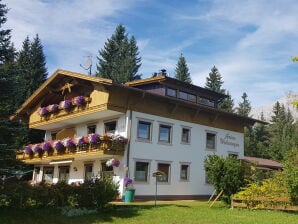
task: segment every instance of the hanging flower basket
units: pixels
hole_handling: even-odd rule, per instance
[[[121,162],[117,159],[113,158],[111,159],[106,162],[106,166],[111,167],[111,166],[115,167],[119,167],[120,163]]]
[[[53,145],[54,149],[58,150],[57,151],[57,152],[61,152],[60,153],[64,151],[65,147],[64,146],[60,140],[56,140],[58,141],[55,141]]]
[[[100,142],[100,138],[98,134],[92,133],[93,134],[89,134],[88,139],[89,143],[93,145],[96,144],[98,144]]]
[[[24,153],[28,155],[34,154],[33,153],[33,151],[31,147],[30,146],[26,146],[24,149]]]
[[[47,152],[53,149],[51,143],[49,142],[44,142],[42,145],[42,149]]]

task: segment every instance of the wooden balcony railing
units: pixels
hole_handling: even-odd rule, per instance
[[[94,134],[90,134],[92,135],[79,137],[74,140],[74,138],[66,138],[62,140],[50,141],[26,146],[24,149],[18,151],[16,157],[19,160],[27,161],[46,160],[73,158],[92,155],[124,155],[125,147],[127,139],[121,136],[101,136]],[[93,142],[91,141],[95,139],[99,139]]]

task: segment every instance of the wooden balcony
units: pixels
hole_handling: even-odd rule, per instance
[[[75,145],[70,148],[65,148],[61,150],[52,149],[47,151],[42,151],[33,153],[26,153],[25,150],[20,150],[17,152],[16,159],[20,160],[26,163],[31,164],[41,163],[46,164],[52,161],[55,161],[71,159],[78,159],[78,158],[82,159],[86,158],[87,159],[102,157],[107,157],[111,155],[118,155],[123,156],[125,149],[125,143],[112,141],[108,140],[103,140],[96,144],[84,144],[80,146]]]

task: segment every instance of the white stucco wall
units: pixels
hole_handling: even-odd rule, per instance
[[[169,183],[160,183],[158,186],[158,191],[160,195],[206,195],[212,193],[213,187],[205,182],[204,160],[207,155],[214,153],[224,157],[228,156],[231,153],[237,153],[239,158],[243,158],[243,134],[241,133],[224,130],[196,124],[146,114],[137,112],[133,112],[132,119],[132,128],[129,171],[131,176],[134,180],[135,165],[136,161],[145,161],[149,162],[149,181],[146,183],[134,183],[136,190],[136,195],[154,195],[155,191],[155,179],[152,174],[157,168],[157,163],[167,163],[171,164],[170,173],[170,179]],[[147,142],[141,141],[137,139],[137,132],[138,120],[148,120],[152,122],[152,142]],[[172,143],[168,145],[162,144],[158,142],[159,128],[159,123],[166,123],[172,125]],[[206,131],[216,133],[216,150],[206,150]],[[190,165],[189,174],[189,181],[180,181],[180,169],[181,163],[186,163]],[[191,130],[191,137],[190,144],[181,144],[181,137],[182,127],[189,127]]]

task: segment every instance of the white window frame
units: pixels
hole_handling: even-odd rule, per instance
[[[179,179],[181,182],[189,182],[190,180],[190,164],[192,163],[188,162],[180,162],[179,166],[180,164],[180,168]],[[182,179],[181,176],[182,166],[188,166],[187,171],[187,177],[186,179]]]
[[[159,170],[158,167],[159,164],[165,164],[169,166],[168,175],[167,181],[160,181],[158,180],[159,178],[157,177],[157,181],[159,185],[160,184],[171,184],[171,171],[172,163],[167,161],[156,161],[156,170]]]

